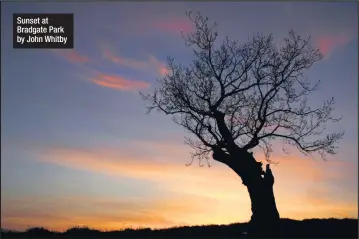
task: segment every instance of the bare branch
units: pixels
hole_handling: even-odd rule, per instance
[[[160,86],[152,93],[147,95],[141,94],[144,100],[150,103],[148,110],[157,110],[173,117],[174,121],[195,136],[197,140],[186,138],[186,143],[196,151],[191,155],[202,160],[207,160],[210,152],[216,150],[217,154],[223,151],[222,157],[226,157],[236,148],[248,151],[255,147],[261,147],[268,161],[273,150],[271,142],[276,139],[283,140],[284,144],[296,146],[301,153],[308,154],[319,153],[324,159],[327,154],[335,154],[336,144],[342,137],[344,133],[337,133],[325,134],[327,122],[336,122],[341,119],[332,117],[334,103],[334,99],[326,100],[321,107],[313,108],[307,105],[307,96],[317,89],[319,82],[308,81],[304,73],[323,57],[310,43],[310,37],[303,39],[291,30],[285,40],[284,46],[279,49],[275,45],[272,35],[267,36],[258,34],[245,44],[240,44],[235,40],[231,41],[227,36],[220,43],[216,23],[212,23],[205,17],[200,14],[193,15],[190,11],[187,15],[195,27],[195,31],[187,35],[183,35],[186,45],[192,48],[194,59],[191,64],[184,66],[175,62],[174,58],[168,58],[169,73],[164,78],[157,80]],[[217,157],[217,161],[228,164]]]

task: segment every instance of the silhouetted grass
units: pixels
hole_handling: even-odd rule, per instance
[[[77,227],[71,228],[64,232],[55,232],[42,228],[31,228],[23,232],[17,232],[1,229],[1,238],[44,238],[48,239],[55,238],[139,238],[247,238],[250,236],[246,234],[248,223],[234,223],[236,224],[222,225],[192,226],[176,227],[164,229],[152,229],[148,228],[134,229],[127,229],[116,231],[101,231],[84,227]],[[281,228],[280,237],[285,238],[358,238],[358,219],[331,219],[307,219],[302,221],[287,219],[281,219]]]

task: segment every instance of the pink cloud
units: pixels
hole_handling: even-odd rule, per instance
[[[127,58],[125,58],[117,56],[108,50],[104,50],[104,57],[115,63],[119,64],[123,66],[132,68],[138,70],[142,70],[147,68],[147,66],[146,62],[143,62]]]
[[[55,54],[63,58],[72,63],[86,63],[90,61],[90,60],[88,57],[81,54],[75,50],[73,49],[63,49],[59,50],[52,50]]]
[[[101,86],[118,90],[127,91],[132,91],[147,88],[149,87],[149,83],[141,81],[131,80],[126,79],[120,76],[109,75],[103,74],[99,74],[97,77],[90,79],[91,82]]]
[[[124,57],[113,54],[112,52],[107,49],[106,48],[103,52],[104,57],[114,63],[117,64],[122,65],[120,66],[131,68],[138,71],[148,71],[155,70],[157,74],[161,75],[165,75],[168,71],[168,70],[165,63],[159,60],[155,57],[153,55],[149,55],[148,60],[137,60]]]
[[[324,36],[319,36],[315,41],[317,46],[323,55],[325,56],[329,54],[336,48],[348,44],[351,39],[350,38],[348,35],[340,35],[334,36],[322,35]]]
[[[166,64],[160,61],[153,56],[150,56],[150,64],[154,66],[157,70],[160,75],[164,75],[168,73],[168,67],[167,69]]]
[[[171,18],[173,19],[160,20],[156,21],[153,23],[153,27],[158,30],[168,33],[174,34],[178,34],[182,31],[183,33],[187,33],[193,30],[193,26],[189,20],[184,18]]]

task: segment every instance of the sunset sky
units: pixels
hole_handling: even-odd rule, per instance
[[[307,73],[309,79],[321,81],[320,89],[311,96],[311,103],[320,103],[334,95],[337,101],[334,116],[344,116],[341,122],[328,126],[328,132],[345,130],[345,135],[339,146],[338,154],[324,161],[319,158],[307,158],[295,151],[288,156],[276,150],[271,159],[281,162],[271,167],[276,177],[275,191],[277,204],[281,217],[297,219],[335,217],[357,217],[358,185],[357,151],[358,147],[358,3],[242,3],[143,3],[109,3],[46,3],[2,2],[2,17],[1,168],[1,228],[22,230],[35,225],[62,231],[72,226],[84,225],[100,229],[117,229],[130,226],[159,228],[172,226],[202,224],[223,224],[248,221],[251,215],[249,196],[239,177],[226,166],[212,161],[213,167],[184,166],[189,162],[191,149],[183,143],[185,132],[168,117],[156,112],[146,116],[145,105],[137,91],[152,92],[156,80],[166,72],[165,57],[172,56],[185,65],[193,59],[190,50],[184,44],[180,31],[189,32],[194,28],[184,14],[186,10],[199,11],[218,23],[220,36],[228,36],[244,42],[258,32],[272,33],[278,46],[291,28],[306,38],[311,33],[312,43],[322,51],[324,58]],[[74,13],[75,25],[74,50],[12,49],[12,13]],[[257,159],[263,159],[263,154],[255,153]]]

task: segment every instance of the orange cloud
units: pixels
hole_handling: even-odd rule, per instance
[[[137,141],[126,144],[124,148],[116,149],[97,149],[87,150],[63,148],[52,148],[41,152],[41,161],[73,168],[116,176],[125,176],[147,180],[176,182],[179,178],[183,181],[196,182],[197,184],[206,183],[209,178],[220,178],[220,181],[211,181],[211,186],[217,186],[221,188],[242,186],[239,177],[226,166],[212,161],[213,168],[199,167],[195,164],[189,168],[184,165],[189,162],[188,146],[165,142],[159,142]],[[330,161],[326,162],[298,156],[287,155],[279,157],[274,156],[280,163],[271,167],[276,177],[276,182],[281,185],[284,194],[295,184],[306,190],[307,186],[314,182],[325,182],[329,180],[337,180],[347,176],[345,173],[348,167],[355,167],[355,165],[349,162]],[[259,160],[263,160],[262,155],[254,155]]]
[[[156,58],[154,56],[150,55],[148,60],[146,61],[141,61],[123,57],[119,56],[117,56],[110,51],[106,49],[105,49],[103,53],[105,58],[115,63],[125,67],[131,68],[135,70],[142,71],[150,71],[154,69],[159,75],[165,75],[168,71],[166,64],[160,61]]]
[[[201,168],[193,167],[187,167],[184,165],[190,161],[188,160],[181,161],[180,157],[189,159],[187,152],[183,147],[171,145],[166,143],[136,142],[136,145],[129,145],[127,150],[119,150],[117,151],[109,149],[83,150],[79,149],[57,148],[45,150],[39,159],[44,162],[51,163],[67,167],[115,176],[124,176],[149,180],[161,181],[164,180],[177,180],[182,178],[182,180],[195,181],[202,177],[193,172],[206,171]],[[227,173],[223,173],[223,171],[209,170],[210,174],[215,174],[225,178]],[[138,151],[150,156],[139,155]],[[128,152],[134,150],[134,152]]]
[[[131,80],[126,79],[120,76],[109,75],[103,74],[99,74],[97,77],[90,79],[91,82],[101,86],[106,87],[113,89],[127,91],[132,91],[147,88],[149,87],[149,83],[141,81]]]
[[[335,48],[348,44],[350,40],[351,40],[349,36],[345,35],[338,35],[336,36],[321,36],[317,37],[316,41],[315,41],[318,47],[322,54],[325,56],[331,53]]]
[[[61,57],[62,57],[68,61],[72,63],[86,63],[90,61],[90,60],[88,57],[81,54],[75,50],[73,49],[62,49],[60,50],[52,50],[52,52],[53,52]]]
[[[153,25],[154,28],[159,30],[165,32],[173,34],[178,34],[182,32],[185,33],[191,32],[194,28],[190,21],[188,19],[184,18],[169,18],[171,19],[159,20],[154,22]]]

